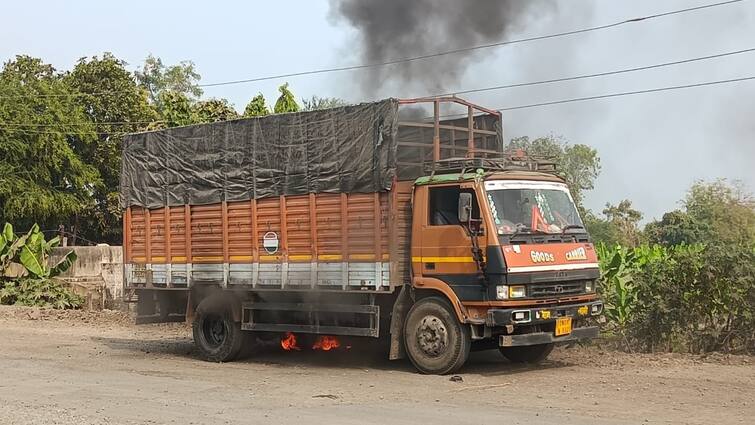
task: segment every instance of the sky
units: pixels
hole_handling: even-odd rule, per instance
[[[0,30],[0,59],[4,62],[21,53],[39,57],[61,70],[69,70],[79,58],[111,52],[137,69],[149,53],[159,57],[167,64],[192,60],[202,76],[201,84],[361,63],[360,33],[343,19],[339,19],[328,0],[257,2],[142,1],[118,2],[88,1],[45,1],[5,2]],[[503,114],[505,137],[554,135],[571,144],[584,143],[597,149],[603,166],[594,189],[586,195],[587,207],[600,212],[605,204],[630,199],[648,221],[680,206],[680,200],[694,181],[721,178],[740,180],[751,193],[755,188],[755,80],[724,85],[510,111]],[[750,1],[646,21],[590,33],[487,49],[464,58],[464,70],[444,87],[450,91],[629,68],[755,47],[755,1]],[[755,75],[755,52],[708,61],[608,77],[464,95],[468,100],[494,108]],[[204,97],[227,97],[240,111],[255,94],[262,92],[269,102],[277,97],[277,86],[287,80],[297,97],[336,96],[355,103],[381,97],[411,97],[431,94],[423,84],[390,81],[369,92],[362,90],[364,73],[349,71],[204,89]],[[533,36],[611,23],[625,19],[715,2],[715,0],[664,1],[552,0],[547,8],[519,23],[504,39]],[[442,73],[442,60],[435,68]]]

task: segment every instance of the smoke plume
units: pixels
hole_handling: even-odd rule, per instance
[[[357,31],[361,60],[367,63],[374,63],[479,45],[503,40],[511,34],[522,31],[530,21],[551,13],[555,8],[554,0],[410,0],[331,0],[331,16],[338,21],[345,21]],[[432,94],[455,88],[466,69],[478,59],[493,54],[491,50],[483,49],[393,65],[371,68],[360,75],[360,86],[365,94],[375,95],[384,84],[403,91],[415,91],[420,90],[426,94]]]

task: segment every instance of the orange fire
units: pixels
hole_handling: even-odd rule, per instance
[[[297,346],[296,336],[292,332],[287,332],[280,342],[282,348],[287,351],[291,351],[294,350],[299,351],[302,349]]]
[[[323,335],[318,337],[315,343],[312,348],[315,350],[319,349],[325,351],[329,351],[333,349],[339,348],[341,344],[337,338],[334,336]]]

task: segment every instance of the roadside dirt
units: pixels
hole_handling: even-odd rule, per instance
[[[336,352],[283,352],[273,347],[252,358],[228,364],[205,363],[196,357],[188,327],[182,324],[134,326],[128,314],[113,312],[60,312],[0,306],[0,424],[103,424],[182,423],[186,424],[273,423],[349,424],[354,423],[478,423],[490,422],[512,424],[632,424],[649,423],[730,424],[751,423],[755,413],[752,390],[755,385],[755,359],[745,356],[640,355],[580,347],[556,349],[547,362],[537,367],[512,365],[494,351],[474,353],[459,377],[418,375],[407,362],[388,362],[355,341],[352,349]]]

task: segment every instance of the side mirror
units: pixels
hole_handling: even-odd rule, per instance
[[[471,217],[472,205],[472,194],[463,192],[459,194],[458,209],[458,214],[459,222],[463,224],[469,223]]]

